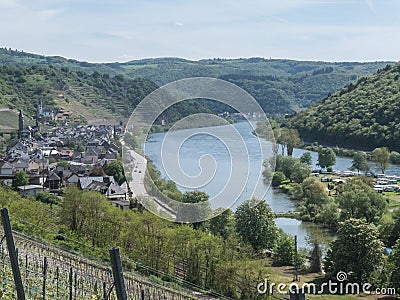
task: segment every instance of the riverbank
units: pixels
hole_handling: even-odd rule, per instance
[[[180,130],[194,128],[213,127],[218,126],[222,126],[230,124],[233,124],[239,121],[239,119],[235,118],[220,117],[219,121],[218,119],[217,121],[217,116],[215,114],[215,118],[208,118],[206,119],[204,118],[209,115],[205,114],[198,114],[197,116],[196,114],[196,119],[200,118],[197,123],[190,122],[192,123],[185,122],[185,125],[191,125],[189,126],[179,127],[175,127],[176,123],[170,124],[172,123],[162,124],[154,124],[151,126],[150,133],[163,133],[167,132],[172,129],[175,130]]]
[[[293,211],[295,212],[273,212],[272,214],[274,218],[285,218],[301,220],[300,215],[300,214],[301,213]]]
[[[373,163],[372,151],[366,151],[359,149],[341,148],[343,147],[336,146],[320,145],[316,142],[310,143],[304,142],[301,148],[308,151],[312,151],[317,152],[322,148],[327,148],[332,149],[334,153],[338,156],[344,157],[353,158],[356,153],[360,152],[365,153],[367,161],[371,163]],[[393,164],[400,165],[400,153],[399,153],[395,151],[391,151],[390,154],[390,163]]]

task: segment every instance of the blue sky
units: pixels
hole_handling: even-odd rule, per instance
[[[56,55],[94,62],[128,61],[134,59],[171,56],[192,59],[213,58],[264,57],[297,59],[302,60],[353,61],[400,60],[400,0],[191,0],[29,0],[0,0],[0,46],[47,55]]]

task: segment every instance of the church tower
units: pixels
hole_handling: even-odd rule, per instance
[[[43,112],[43,101],[42,97],[39,99],[38,112],[39,117],[42,116]]]
[[[24,128],[24,116],[22,112],[22,110],[20,110],[19,113],[19,122],[18,133],[18,137],[20,140],[22,136],[22,132]]]

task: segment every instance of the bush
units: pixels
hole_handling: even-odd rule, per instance
[[[400,153],[395,151],[392,151],[390,154],[390,159],[391,163],[396,164],[400,164]]]
[[[42,202],[42,203],[51,204],[58,204],[59,202],[59,201],[58,197],[54,195],[44,191],[42,192],[38,192],[36,196],[36,200]]]
[[[273,187],[279,186],[285,179],[286,181],[286,177],[284,173],[277,171],[278,172],[274,172],[271,184],[272,184]]]

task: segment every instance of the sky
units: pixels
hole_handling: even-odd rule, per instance
[[[249,57],[282,58],[302,60],[341,61],[400,61],[400,0],[196,0],[16,0],[0,0],[0,46],[45,55],[59,55],[64,57],[92,62],[122,62],[137,59],[157,57],[179,57],[195,60],[207,58],[232,58]]]

